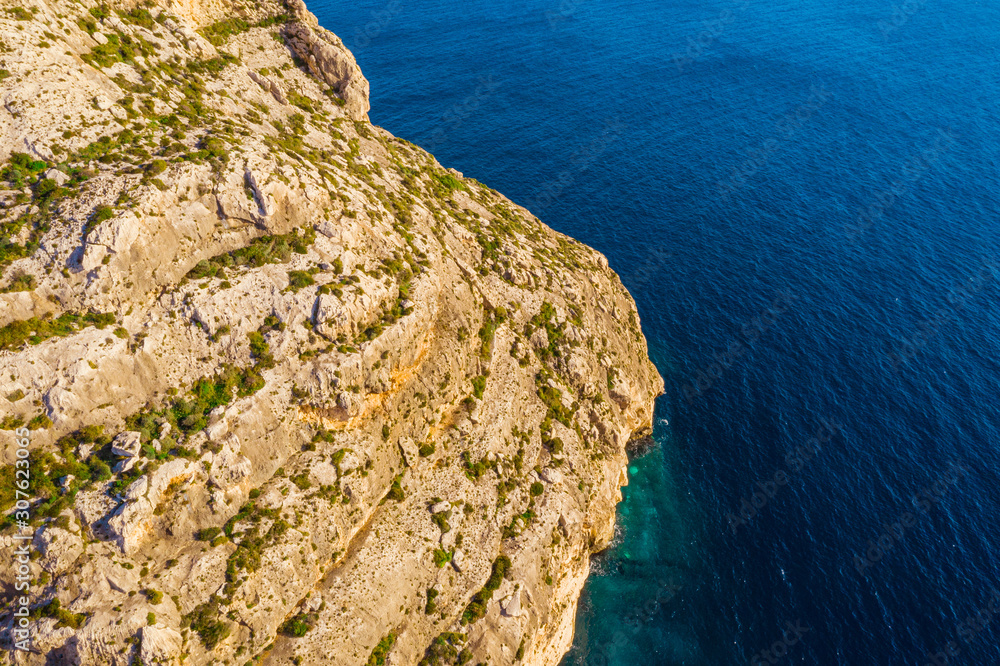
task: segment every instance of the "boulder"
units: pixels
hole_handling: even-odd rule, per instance
[[[108,252],[108,248],[102,245],[87,244],[84,248],[80,261],[80,266],[84,271],[89,272],[98,268],[103,264],[104,259]]]
[[[507,617],[519,617],[523,614],[521,606],[521,592],[519,588],[502,600],[500,603],[502,614]]]
[[[332,221],[326,220],[316,226],[316,231],[329,238],[339,238],[339,232],[337,226]]]
[[[418,448],[411,437],[401,437],[398,441],[398,445],[402,453],[406,467],[413,467],[419,460],[419,453]]]
[[[434,514],[445,512],[451,510],[452,506],[449,501],[443,501],[432,505],[430,508],[431,513]]]
[[[465,564],[465,558],[464,553],[459,549],[455,549],[451,562],[454,569],[458,572],[462,572],[464,568]]]
[[[219,441],[229,433],[229,425],[225,417],[208,426],[205,431],[209,441],[215,442]]]
[[[125,431],[117,435],[112,442],[112,452],[116,455],[126,458],[133,458],[139,455],[141,444],[141,433],[134,431]]]
[[[282,88],[278,83],[251,70],[249,73],[250,78],[264,89],[271,93],[275,100],[284,105],[288,105],[288,100]]]
[[[132,555],[144,544],[151,534],[155,510],[166,497],[170,485],[187,482],[198,469],[198,464],[184,459],[175,459],[159,467],[150,475],[144,475],[132,483],[126,490],[123,502],[108,520],[108,528],[116,544],[125,555]]]
[[[84,546],[82,538],[78,535],[66,530],[49,525],[40,529],[36,534],[33,541],[34,548],[43,556],[39,563],[44,570],[55,576],[67,570],[80,556],[83,552]]]
[[[92,530],[116,508],[117,502],[106,494],[106,484],[90,490],[82,490],[78,492],[74,504],[74,509],[81,524]]]
[[[241,454],[241,442],[235,434],[230,434],[225,440],[222,448],[213,460],[210,482],[225,492],[237,485],[252,473],[252,463],[248,458]]]
[[[54,168],[50,168],[45,172],[44,177],[55,181],[57,185],[61,187],[68,182],[69,178],[64,172]]]
[[[360,467],[361,461],[358,455],[352,451],[348,450],[345,454],[342,459],[339,466],[343,474],[345,474]]]
[[[121,254],[127,252],[138,237],[140,229],[140,219],[133,213],[129,211],[101,223],[88,235],[88,244],[101,245],[116,253]]]

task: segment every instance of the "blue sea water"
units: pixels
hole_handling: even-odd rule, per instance
[[[950,0],[775,0],[765,3],[746,0],[424,0],[315,0],[311,9],[353,49],[372,86],[372,121],[432,151],[443,162],[500,190],[558,229],[603,251],[637,300],[652,357],[666,380],[652,445],[633,458],[614,546],[597,558],[579,610],[575,643],[564,665],[842,664],[847,665],[1000,664],[1000,529],[1000,479],[998,475],[1000,306],[1000,3]]]

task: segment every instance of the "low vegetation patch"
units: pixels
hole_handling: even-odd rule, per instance
[[[423,657],[417,666],[463,666],[472,660],[472,652],[464,645],[467,640],[467,635],[463,633],[451,632],[445,632],[438,635],[427,648]]]
[[[9,293],[16,292],[31,291],[36,288],[37,282],[35,276],[29,274],[25,274],[14,277],[6,287],[0,288],[0,293]]]
[[[389,633],[374,648],[367,662],[367,666],[384,666],[388,654],[395,642],[396,638],[395,633]]]
[[[486,615],[488,602],[492,599],[493,594],[500,586],[503,580],[508,574],[512,565],[510,559],[505,555],[499,555],[494,561],[490,577],[482,589],[475,594],[463,613],[461,620],[462,625],[474,623]]]
[[[229,636],[231,628],[228,624],[219,620],[219,613],[220,599],[213,594],[209,601],[200,605],[182,617],[181,627],[190,627],[200,638],[206,649],[211,650],[220,642]]]
[[[48,315],[38,318],[16,321],[0,328],[0,350],[16,350],[27,344],[35,345],[53,337],[65,337],[71,335],[91,326],[102,329],[114,323],[116,319],[112,313],[90,313],[84,314],[64,313],[55,318]]]
[[[201,261],[186,275],[186,279],[193,280],[208,278],[216,278],[225,279],[225,269],[241,267],[256,268],[269,264],[288,263],[293,253],[306,254],[310,245],[315,241],[315,230],[307,229],[300,235],[297,230],[285,235],[267,236],[256,239],[245,247]]]
[[[286,636],[298,638],[304,636],[308,631],[312,629],[318,619],[318,614],[314,613],[300,613],[285,621],[279,629],[279,633]]]

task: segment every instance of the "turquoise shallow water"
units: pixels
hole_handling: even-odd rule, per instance
[[[998,226],[1000,193],[1000,5],[944,0],[821,2],[558,0],[322,1],[310,7],[353,48],[372,85],[372,121],[433,151],[440,161],[503,191],[554,227],[602,250],[637,300],[651,354],[666,381],[653,446],[634,460],[614,546],[597,558],[580,607],[575,644],[564,664],[655,665],[762,664],[999,664],[1000,628],[992,590],[1000,590],[998,442]]]

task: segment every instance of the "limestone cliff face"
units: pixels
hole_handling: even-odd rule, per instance
[[[634,303],[600,254],[552,230],[492,189],[443,167],[424,151],[368,123],[368,83],[339,39],[321,28],[301,2],[189,0],[148,4],[39,0],[33,4],[0,2],[0,272],[0,423],[4,454],[0,508],[11,509],[16,428],[30,428],[33,480],[33,652],[4,657],[20,664],[460,664],[469,663],[555,665],[570,645],[577,600],[593,552],[608,545],[626,471],[626,443],[648,431],[661,381],[648,358]],[[13,558],[15,527],[0,532],[0,557]],[[13,571],[1,569],[5,601],[13,595]]]

